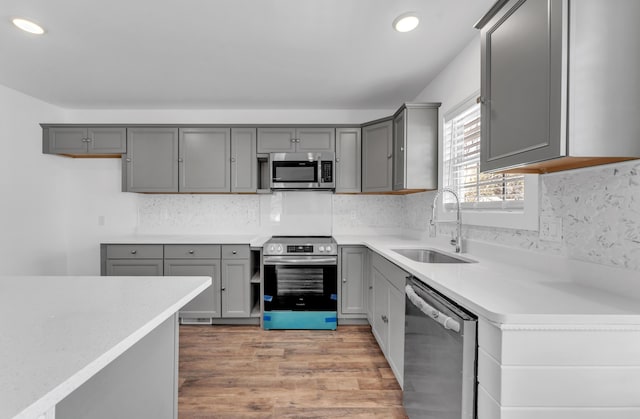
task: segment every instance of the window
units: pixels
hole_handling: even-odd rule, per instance
[[[464,103],[453,112],[445,116],[443,140],[444,185],[458,192],[463,208],[484,209],[522,209],[524,205],[524,175],[518,174],[480,173],[480,105],[473,100]],[[444,202],[453,202],[452,197]]]
[[[478,92],[445,114],[443,124],[441,177],[443,186],[457,191],[463,211],[463,220],[464,224],[531,230],[538,230],[538,175],[480,173],[480,146],[481,128],[480,105],[476,103]],[[439,208],[441,219],[450,219],[454,208],[454,198],[449,194],[443,194],[444,208]]]

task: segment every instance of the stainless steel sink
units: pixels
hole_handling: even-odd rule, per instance
[[[476,261],[459,256],[455,256],[444,253],[434,249],[424,248],[404,248],[400,249],[390,249],[393,251],[416,262],[425,263],[475,263]]]

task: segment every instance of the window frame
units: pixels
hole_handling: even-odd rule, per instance
[[[463,224],[470,225],[538,231],[539,227],[538,217],[539,213],[539,176],[535,174],[524,174],[525,194],[522,206],[518,205],[516,209],[507,202],[498,207],[484,208],[480,205],[469,204],[461,206]],[[444,154],[445,146],[444,141],[445,121],[454,117],[475,104],[481,92],[477,91],[442,114],[439,123],[439,189],[449,186],[443,185],[444,179]],[[444,199],[439,199],[437,211],[438,219],[442,221],[455,221],[456,213],[454,204],[444,204]]]

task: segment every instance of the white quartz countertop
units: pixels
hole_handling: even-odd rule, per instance
[[[0,418],[36,418],[51,408],[176,312],[211,284],[210,277],[114,277],[13,276],[0,278]]]
[[[419,263],[400,255],[392,250],[396,248],[428,247],[452,253],[453,248],[444,241],[420,241],[394,237],[372,236],[333,236],[339,245],[365,245],[435,289],[482,317],[499,324],[618,325],[640,324],[640,276],[639,272],[533,253],[500,246],[469,244],[469,251],[461,255],[479,263],[453,264]]]
[[[252,247],[262,247],[265,242],[270,239],[270,236],[252,235],[199,235],[136,235],[113,237],[100,241],[104,244],[246,244]]]

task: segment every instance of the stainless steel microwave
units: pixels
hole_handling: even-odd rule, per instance
[[[294,190],[330,190],[335,189],[335,152],[308,152],[306,153],[270,153],[271,179],[270,185],[271,189]]]

